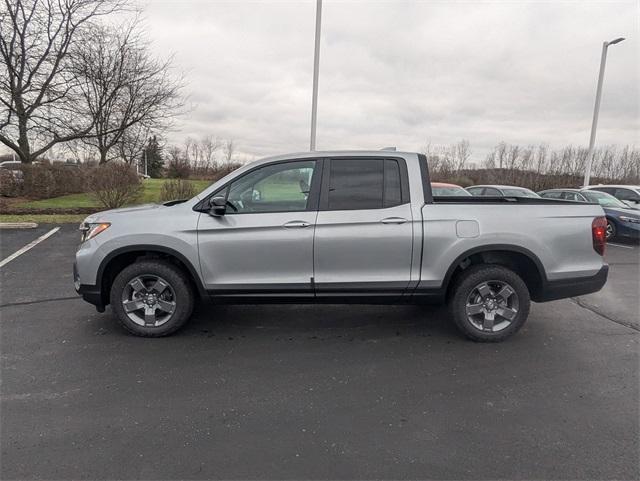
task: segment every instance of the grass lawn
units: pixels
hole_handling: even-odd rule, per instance
[[[34,222],[40,224],[52,224],[75,223],[80,224],[87,216],[86,214],[80,215],[8,215],[0,214],[0,223],[29,222]]]
[[[86,207],[93,207],[100,209],[99,204],[87,193],[73,194],[53,198],[34,201],[29,201],[17,204],[13,207],[20,208],[63,208]],[[135,203],[149,203],[158,202],[162,185],[168,179],[148,179],[143,181],[143,190],[142,197]],[[191,181],[195,186],[197,192],[201,191],[211,183],[205,180],[195,180]]]

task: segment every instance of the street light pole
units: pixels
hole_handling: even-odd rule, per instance
[[[316,136],[317,114],[318,81],[319,71],[320,39],[322,7],[322,0],[317,0],[316,9],[315,39],[314,60],[313,82],[312,101],[311,123],[310,144],[310,151],[314,151],[316,148]]]
[[[591,173],[594,147],[597,126],[602,92],[602,88],[606,61],[608,46],[617,44],[625,39],[621,37],[609,42],[603,42],[599,74],[597,86],[595,104],[588,152],[587,155],[587,161],[583,184],[585,188],[589,185]]]

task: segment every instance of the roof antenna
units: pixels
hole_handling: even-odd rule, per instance
[[[380,149],[380,151],[389,151],[394,152],[398,149],[394,146],[389,146],[391,147],[385,147]]]

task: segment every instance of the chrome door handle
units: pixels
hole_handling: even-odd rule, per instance
[[[307,222],[303,221],[291,221],[286,223],[282,226],[285,228],[305,228],[310,226],[311,225]]]
[[[399,217],[390,217],[388,218],[383,219],[380,221],[384,224],[403,224],[407,222],[408,222],[407,219]]]

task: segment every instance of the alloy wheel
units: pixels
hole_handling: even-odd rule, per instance
[[[158,276],[150,274],[138,276],[129,281],[125,287],[122,294],[122,303],[124,311],[130,320],[141,326],[148,327],[157,327],[162,325],[169,321],[173,315],[176,309],[176,295],[171,285],[165,280]]]
[[[508,327],[514,320],[518,314],[519,306],[519,300],[514,288],[504,281],[499,281],[495,280],[482,282],[473,288],[467,298],[466,307],[467,319],[473,326],[482,331],[489,332],[499,332]]]
[[[610,239],[613,236],[614,232],[614,226],[610,223],[612,222],[607,222],[606,231],[606,239]]]

